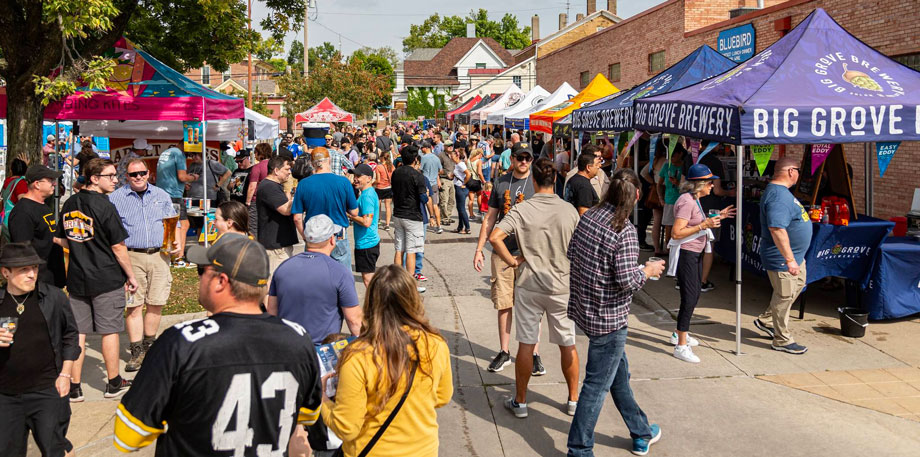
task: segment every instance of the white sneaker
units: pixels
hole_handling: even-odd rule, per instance
[[[689,345],[684,345],[682,346],[676,346],[674,352],[674,356],[679,359],[686,362],[693,363],[699,363],[700,359],[695,355]]]
[[[699,346],[699,341],[693,337],[688,334],[687,337],[687,345],[694,347]],[[670,344],[676,346],[678,345],[678,336],[676,332],[672,332],[670,339]]]

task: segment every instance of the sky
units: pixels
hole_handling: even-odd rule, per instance
[[[411,25],[421,23],[432,14],[437,13],[442,16],[458,15],[465,18],[471,10],[487,9],[491,20],[499,20],[506,12],[516,15],[521,26],[530,26],[532,14],[539,14],[541,38],[558,31],[558,14],[566,11],[567,2],[569,23],[574,22],[576,14],[586,12],[587,0],[503,0],[497,9],[495,1],[471,0],[463,2],[440,0],[421,1],[415,0],[315,0],[316,8],[310,10],[310,17],[316,19],[310,21],[308,30],[309,46],[314,47],[327,41],[340,48],[344,56],[363,46],[374,47],[390,46],[402,57],[402,41],[408,34]],[[618,15],[624,19],[665,1],[661,0],[618,0]],[[253,27],[259,29],[258,23],[267,15],[267,9],[257,0],[253,3]],[[290,43],[294,40],[302,41],[303,30],[286,36],[285,49],[289,49]],[[597,0],[598,9],[606,8],[607,0]]]

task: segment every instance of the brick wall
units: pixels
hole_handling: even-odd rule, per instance
[[[920,52],[920,12],[915,1],[895,0],[792,0],[784,2],[767,0],[763,11],[728,20],[728,9],[757,5],[753,0],[671,0],[630,18],[594,35],[539,56],[537,82],[551,92],[565,80],[577,88],[581,71],[606,74],[608,64],[621,63],[621,80],[616,86],[625,90],[654,76],[648,69],[648,54],[665,49],[666,67],[672,65],[703,44],[716,48],[716,42],[719,31],[752,22],[756,30],[756,52],[761,51],[779,39],[782,32],[775,29],[774,22],[790,16],[792,28],[816,8],[821,7],[852,34],[869,45],[890,56]],[[920,186],[915,164],[920,163],[920,142],[906,142],[901,145],[883,178],[879,178],[874,146],[870,150],[873,163],[875,216],[886,218],[904,214],[910,207],[913,189]],[[854,172],[853,188],[856,204],[861,213],[865,208],[864,188],[865,184],[864,144],[858,143],[845,146],[845,151]],[[800,146],[786,146],[786,154],[801,157],[804,149]],[[717,7],[725,12],[718,14]],[[705,24],[702,29],[695,26]]]

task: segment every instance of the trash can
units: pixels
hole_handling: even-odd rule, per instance
[[[860,338],[864,336],[868,325],[868,313],[858,308],[844,307],[838,309],[842,335],[847,337]]]

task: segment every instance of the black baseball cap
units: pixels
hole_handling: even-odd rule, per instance
[[[268,284],[269,272],[269,262],[267,254],[263,246],[259,243],[246,237],[234,237],[234,238],[215,244],[208,248],[201,246],[193,246],[189,248],[187,255],[188,260],[203,267],[210,266],[222,273],[226,274],[230,279],[254,286],[264,286]]]
[[[25,180],[30,184],[39,180],[47,178],[55,181],[62,176],[63,172],[53,170],[46,166],[38,164],[29,167],[24,176]]]
[[[351,169],[347,172],[356,176],[374,176],[374,172],[369,165],[365,164],[360,164]]]

